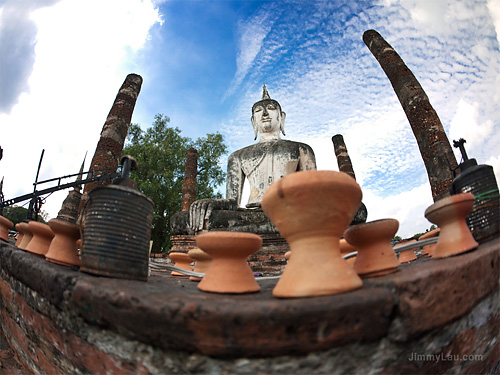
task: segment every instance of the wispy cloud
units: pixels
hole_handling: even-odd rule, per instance
[[[236,58],[236,72],[228,90],[223,99],[230,95],[232,95],[247,75],[250,69],[252,68],[256,58],[260,53],[266,37],[271,29],[273,21],[270,14],[267,10],[262,10],[250,19],[245,21],[240,21],[238,25],[239,36],[238,41],[238,50]]]
[[[232,130],[226,134],[234,145],[249,145],[246,132],[251,133],[249,122],[251,104],[258,99],[258,85],[265,80],[272,97],[278,99],[287,113],[287,139],[310,143],[316,153],[319,169],[337,169],[331,138],[334,134],[343,133],[358,181],[366,192],[372,208],[368,207],[370,220],[380,216],[377,211],[389,203],[406,206],[409,212],[418,212],[421,219],[426,204],[433,203],[425,169],[414,135],[387,77],[360,38],[365,30],[375,28],[395,48],[423,86],[450,137],[468,137],[469,154],[484,161],[499,153],[492,148],[500,143],[500,136],[497,112],[500,53],[492,14],[495,3],[483,1],[422,1],[392,0],[359,6],[350,1],[312,2],[306,7],[296,3],[283,3],[283,13],[274,23],[260,46],[261,50],[274,50],[264,58],[257,54],[245,71],[248,84],[240,102],[241,116],[232,123]],[[398,219],[411,220],[403,211],[393,212],[382,210],[388,214],[399,215]],[[419,193],[419,199],[408,199],[408,192]]]

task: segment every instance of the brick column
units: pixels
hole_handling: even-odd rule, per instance
[[[363,35],[363,40],[379,63],[389,79],[410,123],[413,132],[416,138],[427,172],[434,202],[449,195],[449,187],[452,181],[452,171],[457,165],[451,146],[438,116],[431,104],[425,92],[413,74],[393,48],[383,38],[376,30],[368,30]]]
[[[185,174],[182,189],[182,200],[181,211],[188,211],[191,205],[196,199],[197,177],[197,168],[198,154],[197,150],[192,147],[187,151],[187,156],[185,168]]]
[[[136,74],[129,74],[120,88],[102,129],[100,138],[97,145],[89,170],[95,170],[116,167],[119,163],[121,155],[131,120],[136,101],[141,89],[142,81],[142,77]],[[85,184],[84,192],[80,209],[83,205],[89,192],[97,186],[111,184],[111,179]],[[112,170],[100,174],[115,173]]]
[[[100,139],[98,142],[95,153],[91,162],[90,170],[100,169],[118,166],[121,155],[137,98],[141,89],[142,81],[141,75],[133,74],[129,74],[126,78],[119,91],[108,115],[102,130]],[[84,193],[87,193],[98,185],[103,185],[110,184],[111,180],[104,180],[85,185]]]
[[[332,140],[334,147],[335,154],[337,158],[338,166],[340,171],[348,174],[355,179],[356,179],[355,175],[349,155],[342,135],[338,134],[334,136],[333,135]]]

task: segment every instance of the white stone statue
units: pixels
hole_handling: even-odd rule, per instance
[[[280,139],[280,131],[285,136],[284,127],[286,114],[282,111],[279,102],[271,99],[264,83],[262,100],[253,105],[251,120],[255,134],[255,140],[260,133],[259,142],[230,154],[228,161],[226,199],[203,199],[195,202],[191,205],[189,213],[189,227],[194,233],[204,229],[214,210],[237,210],[241,202],[244,182],[247,178],[250,188],[250,196],[246,208],[251,209],[260,207],[263,194],[272,183],[280,178],[297,171],[316,169],[315,155],[311,147],[303,143]]]

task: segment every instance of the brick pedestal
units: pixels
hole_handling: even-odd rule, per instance
[[[281,274],[287,263],[284,255],[289,249],[287,242],[278,234],[262,234],[261,236],[263,240],[262,248],[256,253],[249,257],[248,261],[252,269],[256,273],[261,273],[265,276],[273,276]]]
[[[281,274],[286,264],[286,260],[284,255],[289,249],[287,242],[278,234],[261,234],[263,241],[261,249],[256,253],[250,256],[248,260],[250,266],[255,273],[261,273],[265,276],[273,276]],[[196,247],[195,239],[195,235],[174,235],[170,238],[173,246],[169,252],[181,252],[186,253],[191,249]]]

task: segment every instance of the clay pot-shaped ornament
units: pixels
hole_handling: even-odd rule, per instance
[[[466,223],[465,219],[472,210],[475,200],[475,196],[471,193],[463,193],[452,195],[440,200],[427,208],[425,212],[425,217],[431,222],[439,226],[441,230],[437,244],[432,258],[442,258],[460,254],[476,248],[478,244],[473,237]]]
[[[345,239],[346,238],[341,238],[339,243],[341,256],[343,256],[357,251],[356,247],[348,243]],[[355,262],[357,256],[353,256],[353,257],[346,259],[347,263],[353,266]]]
[[[22,222],[18,224],[19,228],[18,230],[23,233],[23,235],[18,245],[16,241],[16,246],[17,246],[21,249],[25,250],[26,247],[32,239],[33,235],[30,229],[29,228],[28,223]]]
[[[80,238],[80,230],[78,225],[73,223],[57,219],[51,219],[49,222],[49,226],[54,233],[54,237],[51,242],[48,250],[45,256],[48,261],[62,265],[72,267],[74,266],[79,267],[81,263],[78,254],[78,249],[77,242]]]
[[[435,250],[436,244],[437,243],[432,243],[434,244],[424,245],[422,248],[422,255],[426,255],[430,257],[431,257]],[[424,234],[418,238],[419,241],[439,236],[440,231],[440,227]]]
[[[188,251],[188,255],[196,261],[193,271],[200,273],[206,273],[206,271],[210,265],[212,258],[205,252],[198,248],[195,248]],[[190,276],[190,281],[201,281],[203,278],[195,276]]]
[[[0,216],[0,239],[6,242],[9,242],[8,232],[14,225],[10,220],[2,216]]]
[[[358,253],[354,265],[354,270],[363,278],[383,275],[396,272],[400,263],[391,245],[391,240],[395,235],[399,227],[399,222],[395,219],[384,219],[356,225],[349,227],[344,234],[346,241],[358,249]]]
[[[21,243],[24,236],[23,227],[24,226],[20,225],[24,223],[19,223],[15,225],[16,231],[17,229],[18,234],[16,238],[15,246],[18,247],[19,247],[20,242]]]
[[[360,288],[363,282],[353,269],[340,255],[339,241],[341,236],[354,217],[361,203],[362,194],[361,189],[354,179],[344,172],[311,170],[295,172],[274,182],[264,194],[262,202],[263,210],[289,244],[292,255],[281,277],[273,291],[274,297],[285,298],[302,297],[337,294]]]
[[[53,232],[48,225],[39,222],[33,221],[28,222],[28,229],[32,232],[33,236],[31,240],[27,245],[25,250],[37,255],[44,257],[48,251],[51,242],[54,236]]]
[[[417,257],[414,251],[416,249],[410,249],[399,253],[399,260],[401,264],[406,263],[417,260]],[[403,243],[398,244],[395,248],[396,249],[400,246],[415,242],[417,241],[413,239],[414,240],[407,241]]]
[[[169,254],[169,258],[173,261],[176,267],[190,271],[192,270],[191,265],[191,263],[195,260],[188,255],[189,254],[177,252],[173,252]],[[170,275],[175,276],[187,277],[189,276],[176,271],[172,271]]]
[[[256,234],[250,233],[222,231],[213,231],[196,236],[196,245],[212,257],[212,262],[206,271],[205,275],[198,285],[199,289],[206,292],[236,294],[259,292],[260,288],[247,261],[248,257],[260,249],[262,245],[262,238]]]

